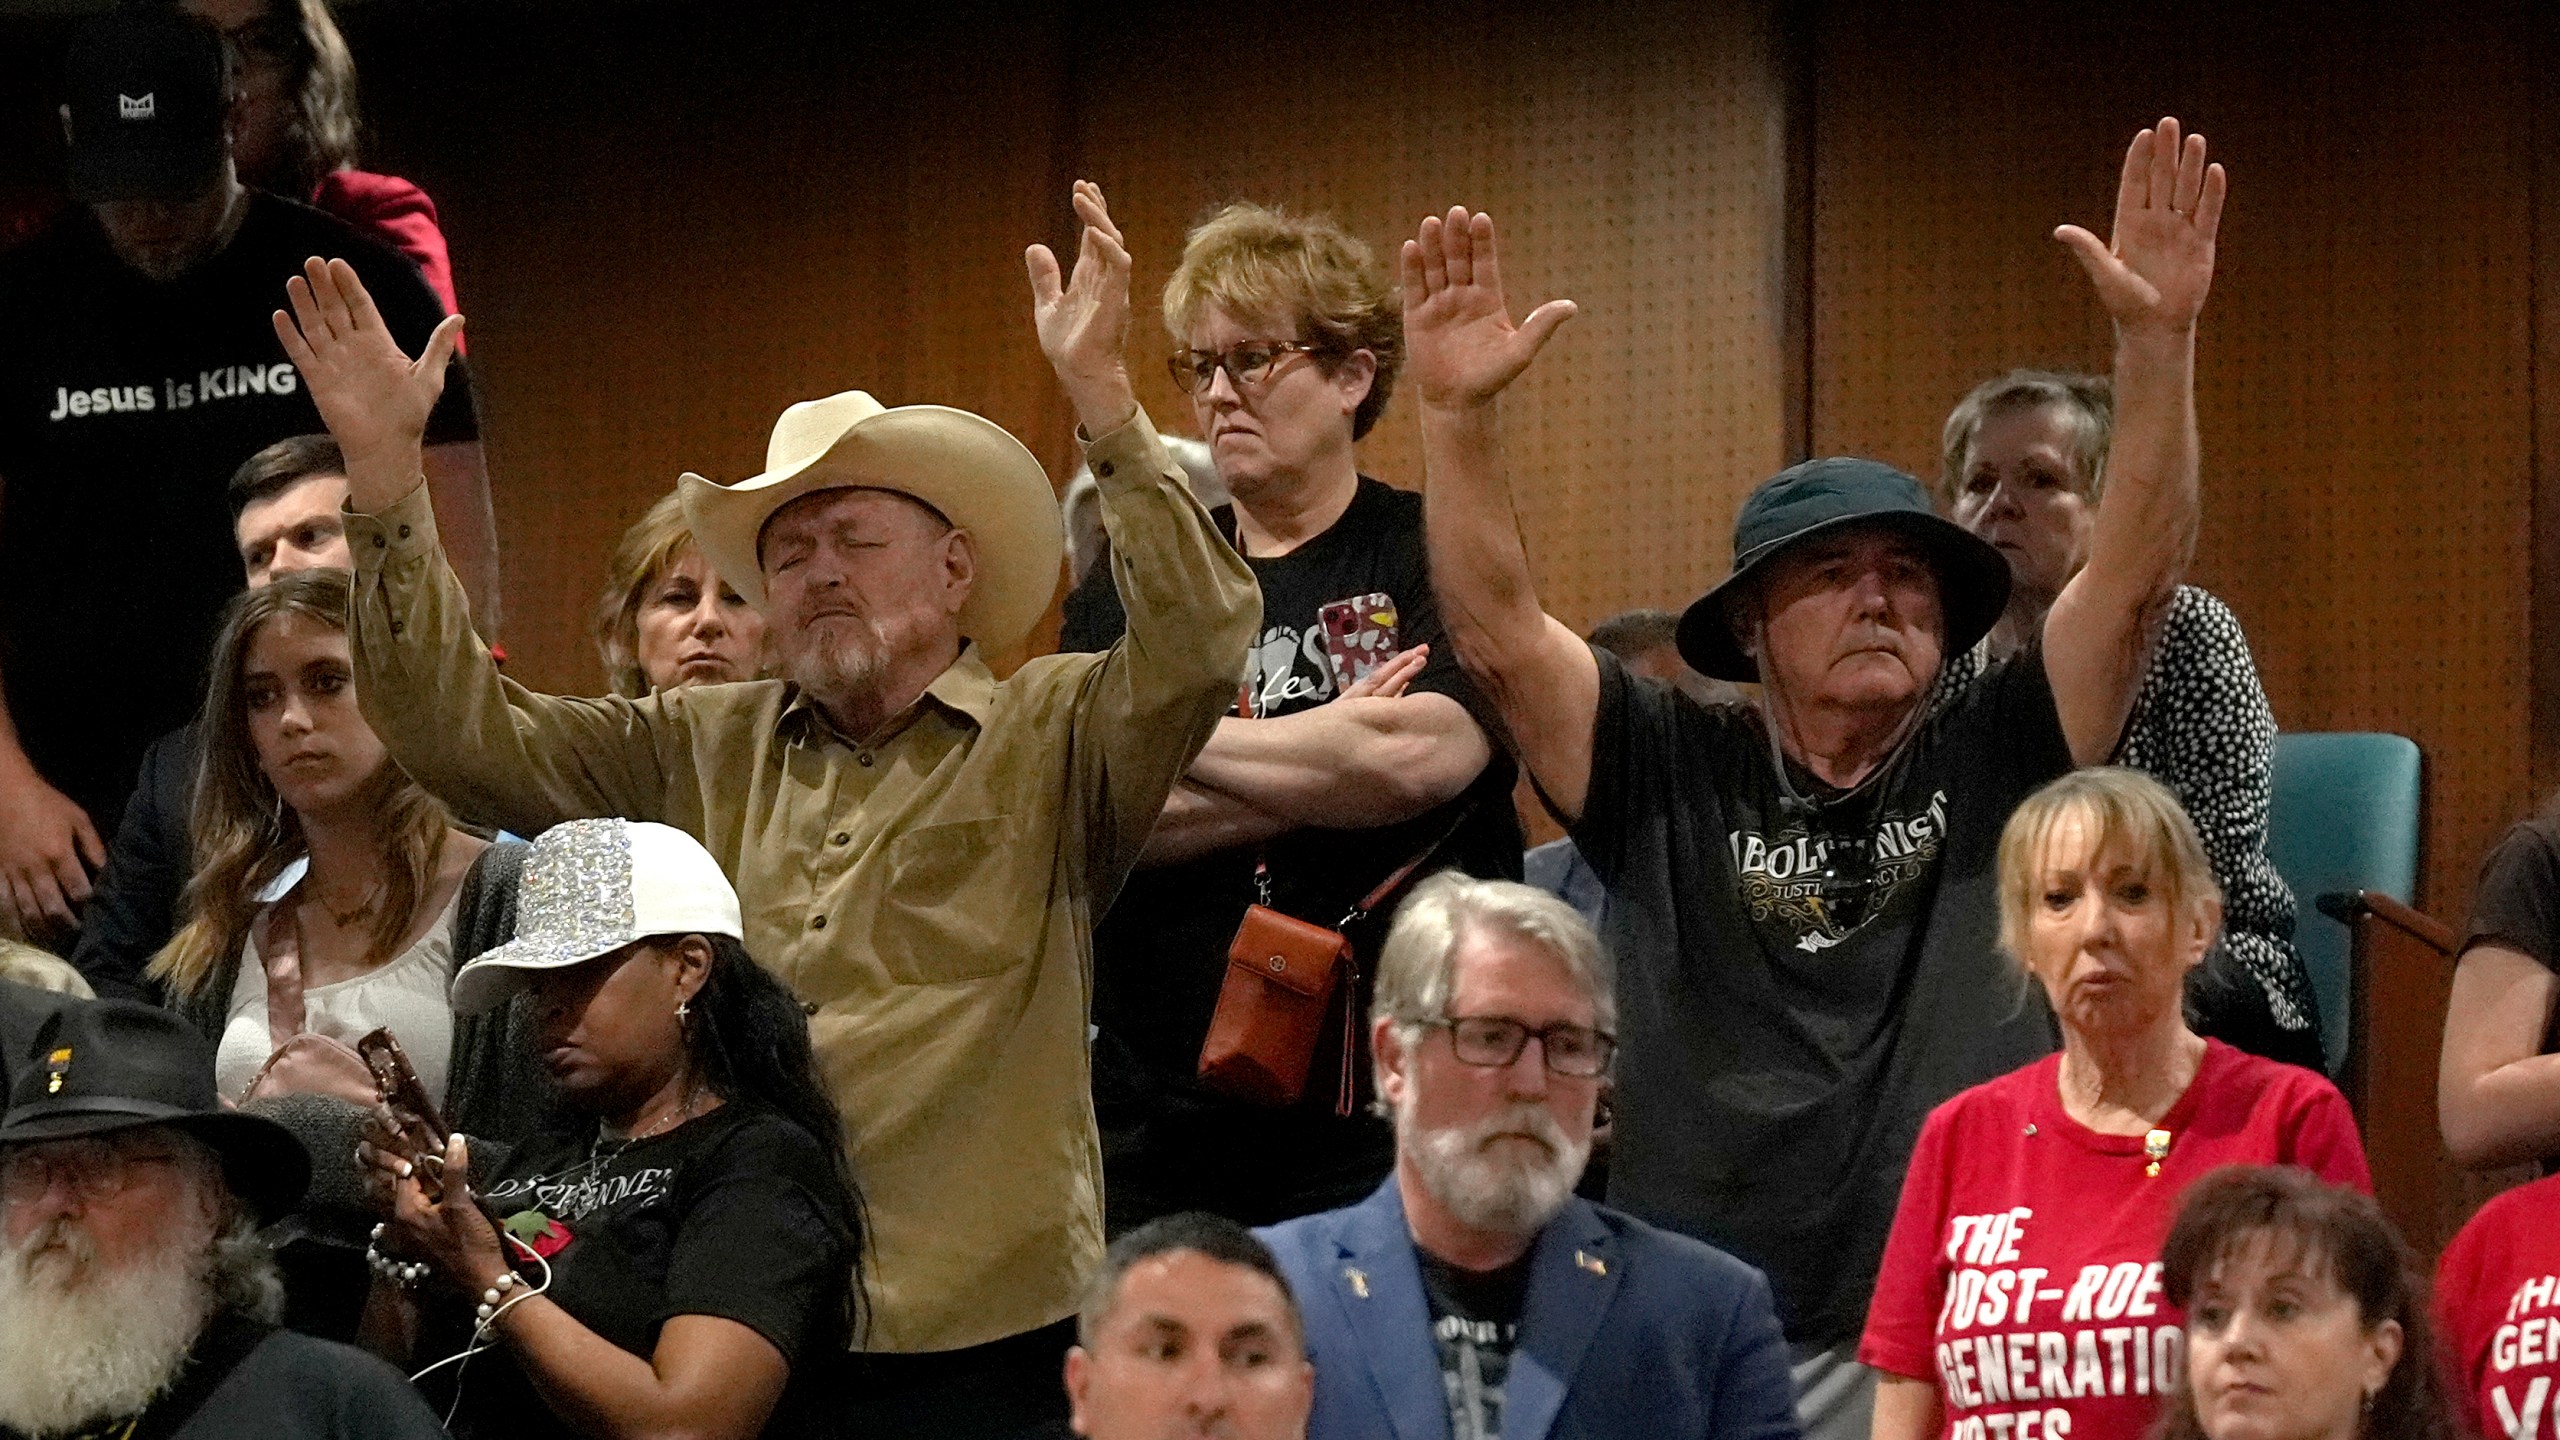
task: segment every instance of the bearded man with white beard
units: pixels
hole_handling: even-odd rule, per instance
[[[1764,1275],[1718,1250],[1576,1197],[1615,1043],[1614,965],[1587,922],[1561,899],[1524,885],[1444,873],[1418,887],[1399,912],[1381,953],[1370,1023],[1380,1108],[1394,1121],[1396,1172],[1365,1202],[1262,1230],[1301,1306],[1317,1385],[1308,1440],[1377,1436],[1509,1440],[1629,1435],[1794,1440],[1798,1433],[1787,1351]]]
[[[443,1433],[433,1414],[396,1371],[362,1351],[278,1329],[283,1287],[258,1225],[292,1210],[307,1184],[310,1160],[292,1134],[272,1121],[220,1107],[209,1047],[174,1014],[135,1003],[74,1001],[47,1020],[18,1072],[0,1129],[0,1436],[8,1440],[222,1440],[338,1440],[342,1437],[432,1438]]]

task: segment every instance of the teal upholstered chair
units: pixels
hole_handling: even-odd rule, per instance
[[[2269,858],[2294,892],[2298,906],[2295,938],[2317,996],[2326,1066],[2333,1078],[2345,1075],[2358,1022],[2350,926],[2355,906],[2344,896],[2373,891],[2408,904],[2416,883],[2421,826],[2421,755],[2414,741],[2382,732],[2279,734],[2273,751],[2273,795],[2266,842]]]

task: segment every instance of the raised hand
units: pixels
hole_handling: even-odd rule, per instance
[[[1428,406],[1468,406],[1488,402],[1527,367],[1562,323],[1577,312],[1572,300],[1548,300],[1516,325],[1510,319],[1501,281],[1494,225],[1489,216],[1454,206],[1446,216],[1423,219],[1416,239],[1403,243],[1400,260],[1407,352],[1405,375]]]
[[[356,272],[345,261],[314,258],[286,286],[291,313],[278,309],[271,318],[278,337],[349,464],[352,502],[358,511],[377,511],[395,500],[420,478],[419,452],[427,420],[444,388],[447,368],[464,323],[460,316],[447,317],[432,333],[422,355],[413,361],[396,343]]]
[[[2127,152],[2120,179],[2111,243],[2102,244],[2091,232],[2074,225],[2062,225],[2053,233],[2078,257],[2120,330],[2176,333],[2193,326],[2202,308],[2213,277],[2216,238],[2228,180],[2222,165],[2206,163],[2206,141],[2199,134],[2182,137],[2178,120],[2166,118],[2136,134]]]
[[[1127,422],[1138,406],[1124,363],[1130,317],[1131,258],[1117,226],[1111,220],[1100,186],[1080,179],[1073,184],[1072,205],[1084,227],[1073,271],[1062,283],[1058,259],[1045,244],[1028,246],[1025,257],[1034,300],[1034,317],[1040,344],[1074,407],[1087,436],[1096,438]]]

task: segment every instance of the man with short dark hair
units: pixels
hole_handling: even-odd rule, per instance
[[[217,611],[239,584],[222,521],[222,481],[245,456],[276,439],[321,429],[311,398],[268,325],[288,278],[311,253],[345,254],[365,275],[395,333],[421,345],[443,309],[407,261],[330,216],[241,186],[228,151],[238,103],[220,33],[171,6],[125,6],[88,24],[73,39],[64,74],[69,183],[82,206],[0,260],[0,309],[11,329],[0,371],[0,669],[0,916],[67,944],[148,744],[188,718],[198,698]],[[472,582],[477,620],[495,625],[495,539],[468,386],[455,384],[433,420],[422,464]]]
[[[1574,1196],[1592,1141],[1595,1105],[1614,1053],[1617,1009],[1610,958],[1586,923],[1559,899],[1521,884],[1440,874],[1413,893],[1387,936],[1370,1020],[1381,1106],[1393,1118],[1398,1162],[1390,1180],[1362,1203],[1263,1231],[1302,1306],[1317,1374],[1313,1440],[1384,1435],[1527,1440],[1552,1435],[1678,1437],[1682,1440],[1797,1440],[1787,1351],[1764,1276],[1722,1252]]]
[[[325,1440],[440,1436],[435,1416],[395,1370],[354,1349],[276,1328],[283,1288],[258,1227],[292,1210],[306,1186],[310,1161],[292,1135],[266,1119],[222,1108],[214,1089],[210,1049],[174,1014],[130,1002],[71,1002],[45,1024],[15,1081],[0,1129],[0,1440],[82,1436],[176,1437],[180,1440]]]
[[[192,720],[156,740],[144,754],[137,781],[96,882],[71,961],[101,994],[124,998],[157,998],[143,970],[176,929],[178,901],[193,870],[192,789],[200,753],[196,723]],[[340,448],[323,434],[288,437],[260,450],[239,468],[226,488],[236,549],[249,587],[261,586],[280,576],[308,569],[352,569],[342,509],[348,490]]]
[[[1115,1240],[1088,1286],[1077,1320],[1078,1341],[1064,1363],[1073,1432],[1097,1440],[1149,1440],[1173,1434],[1219,1435],[1237,1440],[1304,1440],[1315,1377],[1306,1356],[1304,1325],[1289,1286],[1269,1248],[1234,1222],[1203,1212],[1181,1212],[1148,1222]]]

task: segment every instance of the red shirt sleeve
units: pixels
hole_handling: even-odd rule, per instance
[[[1936,1382],[1935,1337],[1946,1284],[1938,1253],[1947,1215],[1949,1133],[1955,1100],[1935,1109],[1925,1122],[1908,1166],[1858,1354],[1859,1361],[1886,1373]]]
[[[310,203],[388,244],[412,262],[449,314],[459,313],[447,247],[434,202],[422,189],[400,177],[349,170],[326,175],[315,189]]]
[[[2446,1380],[2462,1422],[2461,1433],[2470,1436],[2486,1435],[2480,1401],[2477,1358],[2486,1329],[2472,1319],[2479,1308],[2476,1294],[2483,1229],[2476,1219],[2455,1236],[2441,1255],[2433,1300],[2439,1350]]]
[[[2295,1088],[2286,1105],[2287,1134],[2279,1137],[2279,1153],[2290,1163],[2308,1169],[2330,1184],[2350,1186],[2370,1196],[2373,1185],[2368,1163],[2350,1106],[2331,1081],[2307,1071],[2297,1071],[2299,1080],[2289,1077]]]

